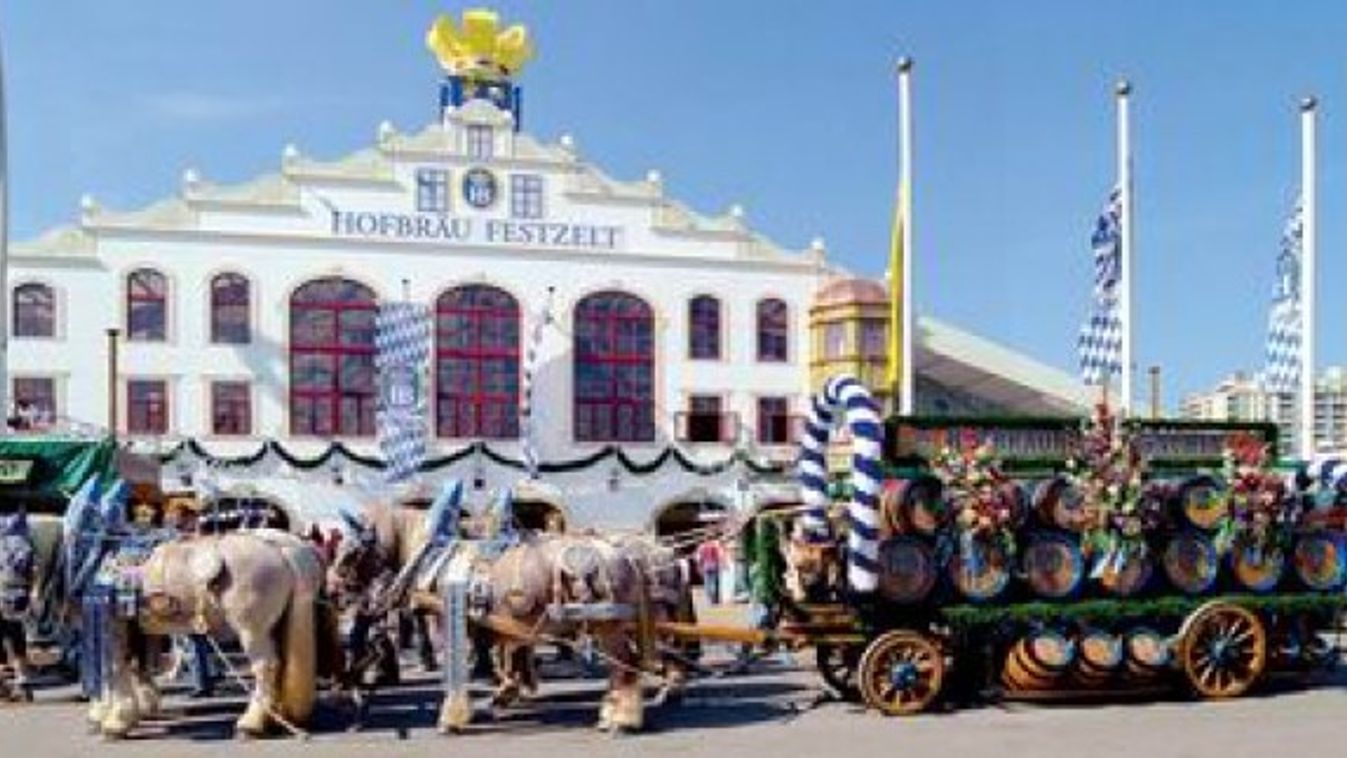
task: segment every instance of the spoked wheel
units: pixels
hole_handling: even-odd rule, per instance
[[[1201,606],[1185,620],[1179,636],[1179,661],[1193,690],[1203,698],[1218,699],[1238,697],[1248,691],[1262,675],[1267,663],[1267,635],[1264,625],[1255,613],[1236,605],[1217,601]]]
[[[944,656],[939,646],[922,634],[906,630],[895,630],[883,634],[870,643],[860,660],[858,677],[861,694],[866,704],[887,715],[911,715],[927,710],[941,693],[945,672]]]
[[[862,646],[846,644],[818,644],[815,649],[816,666],[825,683],[842,699],[851,702],[859,700],[860,694],[857,677],[857,671],[863,650]]]

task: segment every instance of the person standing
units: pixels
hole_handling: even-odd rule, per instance
[[[720,575],[721,562],[723,553],[718,541],[713,538],[705,541],[699,546],[696,556],[699,571],[702,578],[704,592],[708,603],[714,605],[719,603]]]

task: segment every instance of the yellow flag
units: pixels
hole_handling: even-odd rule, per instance
[[[896,204],[891,232],[890,256],[888,274],[890,298],[886,384],[889,389],[896,390],[899,384],[902,370],[903,320],[903,292],[908,283],[903,280],[904,262],[906,252],[903,247],[903,229],[906,222],[906,201],[908,194],[907,187],[900,185]]]

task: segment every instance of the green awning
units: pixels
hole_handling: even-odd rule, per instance
[[[20,505],[39,511],[47,504],[63,506],[66,499],[91,476],[113,477],[117,475],[117,447],[111,439],[87,440],[47,437],[0,437],[0,510],[9,510]]]

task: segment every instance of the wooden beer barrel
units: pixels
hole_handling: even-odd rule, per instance
[[[1286,560],[1281,550],[1272,548],[1260,549],[1247,545],[1236,544],[1231,552],[1230,559],[1232,573],[1241,586],[1251,591],[1259,593],[1268,592],[1276,588],[1283,576]]]
[[[1002,674],[1002,681],[1011,691],[1038,691],[1049,690],[1058,685],[1075,659],[1075,646],[1063,635],[1053,630],[1045,629],[1033,632],[1015,642],[1008,651]]]
[[[951,580],[957,590],[968,599],[975,602],[984,602],[994,599],[1004,591],[1010,578],[1009,560],[1005,552],[998,544],[984,540],[973,540],[968,545],[957,545],[949,564]]]
[[[896,504],[896,532],[907,534],[933,535],[948,521],[948,509],[943,499],[943,484],[933,476],[923,475],[913,479],[901,480],[895,494]]]
[[[1199,475],[1186,480],[1178,487],[1177,508],[1183,521],[1194,528],[1206,532],[1214,531],[1229,512],[1228,494],[1224,485],[1213,477],[1205,475]]]
[[[1000,486],[1000,495],[1010,514],[1009,523],[1017,529],[1027,521],[1029,514],[1029,499],[1024,487],[1021,483],[1014,481],[1007,481]]]
[[[1220,565],[1217,552],[1210,537],[1198,531],[1189,529],[1175,534],[1165,548],[1163,562],[1165,573],[1171,584],[1185,594],[1200,595],[1210,590],[1218,579]]]
[[[1050,599],[1061,599],[1076,595],[1083,583],[1085,575],[1084,562],[1078,540],[1073,536],[1058,532],[1039,532],[1029,536],[1023,552],[1022,567],[1025,579],[1036,595]]]
[[[1075,680],[1084,686],[1094,688],[1103,686],[1111,679],[1121,666],[1125,657],[1122,640],[1117,636],[1104,630],[1090,629],[1081,634],[1078,644],[1078,652],[1073,673]]]
[[[1148,553],[1136,551],[1131,551],[1123,557],[1117,570],[1105,572],[1100,578],[1100,585],[1112,595],[1119,597],[1133,597],[1144,591],[1151,579],[1153,572],[1153,563]]]
[[[1036,485],[1032,501],[1033,510],[1043,524],[1073,532],[1083,531],[1089,519],[1088,507],[1080,493],[1064,476],[1041,481]]]
[[[1343,535],[1323,532],[1312,532],[1301,535],[1294,546],[1291,561],[1297,578],[1307,588],[1320,591],[1336,590],[1342,587],[1347,576],[1347,555]]]
[[[1128,677],[1134,680],[1143,681],[1153,679],[1170,666],[1172,659],[1172,650],[1167,638],[1155,630],[1148,627],[1138,627],[1131,630],[1126,634],[1124,643],[1125,655],[1125,671]]]
[[[913,604],[922,602],[929,596],[939,577],[932,548],[926,543],[915,537],[900,535],[885,540],[879,547],[879,592],[886,599],[897,604]]]

